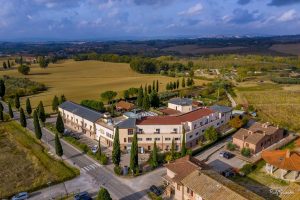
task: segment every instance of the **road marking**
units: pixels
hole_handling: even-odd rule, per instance
[[[81,168],[84,172],[88,172],[88,171],[96,169],[98,167],[100,167],[96,164],[98,163],[95,163]]]

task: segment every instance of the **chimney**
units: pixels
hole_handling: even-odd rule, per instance
[[[287,150],[286,153],[286,158],[289,158],[290,156],[290,150]]]

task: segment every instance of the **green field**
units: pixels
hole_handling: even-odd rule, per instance
[[[25,77],[37,82],[44,83],[49,89],[45,92],[31,96],[32,104],[35,107],[41,99],[43,101],[47,111],[50,111],[51,106],[51,102],[54,96],[64,94],[70,100],[77,102],[79,102],[84,99],[100,99],[100,93],[109,90],[117,91],[120,95],[125,90],[131,87],[138,87],[141,85],[152,84],[153,80],[159,80],[160,85],[159,86],[161,91],[165,90],[165,87],[168,82],[178,80],[174,78],[163,76],[156,74],[140,74],[135,72],[130,69],[129,64],[119,63],[114,63],[95,61],[79,61],[67,60],[57,64],[50,64],[47,69],[41,69],[36,65],[32,65],[30,74],[26,76],[19,74],[16,69],[7,71],[1,71],[0,76],[5,75],[20,77]],[[205,81],[199,80],[195,80],[196,86],[205,83]]]
[[[12,122],[0,122],[0,175],[1,179],[0,184],[0,198],[5,198],[22,191],[30,191],[38,189],[42,187],[46,187],[48,182],[56,183],[64,181],[72,178],[79,174],[78,170],[70,167],[60,161],[56,160],[48,155],[45,148],[41,144],[41,143],[31,136],[31,134],[15,122],[11,121]]]
[[[236,99],[238,103],[243,104],[249,104],[254,105],[255,108],[258,109],[259,116],[262,120],[271,122],[279,125],[296,131],[300,131],[300,126],[299,122],[300,116],[300,85],[281,85],[269,82],[259,83],[254,81],[248,82],[240,83],[236,89],[237,98]]]

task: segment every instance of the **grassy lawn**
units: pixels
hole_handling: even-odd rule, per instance
[[[46,149],[42,146],[40,142],[33,138],[29,132],[24,129],[18,124],[15,122],[12,121],[8,122],[0,122],[0,175],[1,179],[0,186],[0,198],[4,198],[22,191],[31,191],[46,187],[48,182],[56,183],[71,179],[80,173],[78,170],[67,165],[66,164],[51,157],[46,153]]]
[[[0,76],[5,75],[20,77],[25,77],[37,82],[44,83],[49,89],[45,92],[32,96],[32,106],[36,106],[41,99],[46,107],[46,111],[50,111],[51,107],[51,103],[54,96],[64,94],[70,100],[77,102],[79,102],[83,99],[100,99],[100,93],[109,90],[113,90],[119,92],[120,94],[125,90],[131,87],[141,87],[139,85],[152,84],[153,80],[159,80],[161,91],[165,90],[165,87],[168,82],[178,80],[174,78],[163,76],[156,74],[150,75],[137,73],[130,69],[129,64],[119,63],[114,63],[95,61],[79,61],[67,60],[56,64],[50,64],[47,69],[42,69],[36,65],[32,65],[30,74],[26,76],[19,74],[16,69],[8,71],[0,71]],[[199,80],[195,80],[196,85],[201,85],[208,81]]]
[[[237,97],[236,98],[237,102],[241,104],[252,104],[258,110],[260,118],[265,121],[268,121],[293,130],[298,131],[300,130],[300,126],[299,122],[300,116],[300,85],[291,85],[293,86],[285,85],[280,85],[268,82],[262,83],[248,82],[240,83],[236,90]]]

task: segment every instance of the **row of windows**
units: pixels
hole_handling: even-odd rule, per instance
[[[148,142],[153,140],[153,138],[146,138],[146,142],[147,140]],[[128,142],[132,142],[132,137],[129,137],[128,140]],[[154,138],[156,141],[160,141],[162,139],[160,138]],[[165,141],[169,141],[172,139],[170,138],[165,138]],[[180,140],[180,138],[174,138],[175,142],[176,141]],[[143,141],[143,138],[138,138],[138,141]],[[127,140],[125,137],[124,140],[125,144],[127,141]]]

